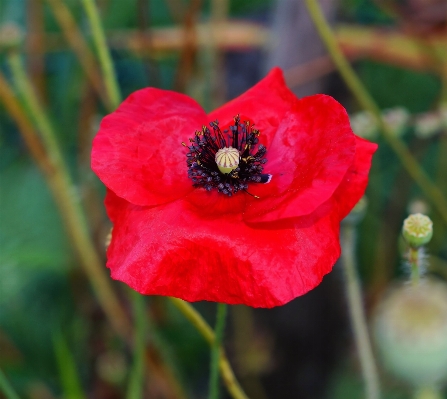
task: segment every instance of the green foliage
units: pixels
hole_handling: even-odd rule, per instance
[[[439,78],[429,74],[412,71],[397,67],[370,61],[361,61],[359,67],[359,72],[362,79],[368,90],[377,102],[381,108],[389,108],[397,106],[401,106],[407,109],[412,113],[424,112],[432,109],[433,105],[440,93],[441,87]]]
[[[1,227],[0,232],[0,261],[2,266],[1,271],[8,269],[7,277],[12,282],[4,289],[13,290],[14,285],[12,281],[21,281],[21,269],[30,272],[30,269],[43,271],[50,270],[58,274],[68,270],[71,254],[59,215],[46,185],[40,172],[27,161],[25,162],[18,159],[14,164],[2,170],[0,197],[0,223]],[[14,271],[19,272],[20,276],[14,277]],[[0,278],[1,282],[5,282],[4,278]]]

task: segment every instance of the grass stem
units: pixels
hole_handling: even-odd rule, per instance
[[[350,317],[356,344],[359,355],[363,377],[365,383],[366,399],[380,399],[380,387],[376,363],[373,354],[364,311],[359,278],[356,267],[354,252],[356,237],[356,226],[347,223],[342,226],[342,260],[345,277],[346,291]]]
[[[193,306],[187,302],[177,298],[169,297],[170,300],[176,307],[190,322],[199,332],[212,347],[215,339],[214,333],[212,329],[199,313],[195,310]],[[222,347],[220,345],[219,350],[219,368],[223,381],[226,386],[229,393],[233,399],[249,399],[237,381],[233,371]]]
[[[117,107],[121,99],[120,91],[117,82],[110,52],[108,48],[104,31],[101,22],[98,9],[94,0],[82,0],[82,3],[91,27],[94,44],[97,52],[104,80],[106,90],[110,101],[113,107]]]
[[[223,347],[222,344],[223,337],[227,312],[227,305],[222,303],[217,303],[217,311],[215,333],[214,331],[215,338],[211,347],[210,377],[209,386],[209,399],[219,399],[219,362],[220,348]]]

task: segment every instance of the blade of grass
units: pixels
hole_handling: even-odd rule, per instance
[[[20,399],[18,395],[13,388],[0,368],[0,391],[4,394],[6,399]]]
[[[169,297],[169,299],[174,305],[191,323],[199,332],[211,346],[213,345],[215,338],[213,330],[192,305],[187,302],[177,298]],[[230,395],[235,399],[248,399],[248,397],[243,390],[236,378],[224,351],[220,345],[219,352],[219,368],[224,382]]]
[[[132,290],[131,295],[134,314],[134,334],[133,357],[133,364],[130,373],[130,378],[126,398],[129,399],[139,399],[143,398],[143,385],[144,375],[145,353],[146,342],[145,341],[147,330],[147,321],[145,315],[145,303],[144,296]]]
[[[117,82],[113,65],[109,49],[107,45],[106,38],[102,26],[98,10],[94,1],[95,0],[82,0],[83,6],[89,20],[92,32],[94,44],[99,58],[105,85],[109,99],[113,107],[117,107],[120,101],[121,96]]]
[[[98,71],[95,59],[75,20],[69,8],[60,0],[46,0],[50,7],[67,41],[78,59],[80,64],[91,84],[102,100],[107,106],[109,110],[113,110],[113,107],[109,100],[109,97],[104,94],[101,82],[101,77]]]
[[[222,342],[226,321],[227,305],[223,303],[218,303],[217,308],[216,325],[214,333],[214,338],[211,350],[210,377],[209,384],[209,399],[218,399],[220,390],[219,377],[219,363],[220,351],[222,346]]]
[[[59,370],[60,380],[65,399],[87,399],[87,396],[84,394],[79,376],[77,370],[76,364],[68,346],[61,332],[59,332],[54,334],[53,339],[53,343],[57,364]]]

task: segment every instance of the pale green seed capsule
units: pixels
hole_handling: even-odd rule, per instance
[[[231,147],[225,147],[218,150],[215,156],[215,160],[218,167],[222,174],[228,174],[238,167],[240,160],[240,155],[238,150],[230,146]]]
[[[411,215],[407,218],[404,221],[402,232],[405,239],[410,246],[414,247],[418,247],[422,246],[426,244],[431,240],[433,233],[433,223],[430,218],[420,213],[416,213]]]
[[[443,382],[447,379],[447,285],[441,281],[427,279],[417,285],[403,285],[393,289],[379,305],[374,322],[374,336],[379,353],[384,365],[391,373],[417,387],[429,386]]]

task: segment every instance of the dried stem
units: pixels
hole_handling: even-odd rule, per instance
[[[33,85],[34,86],[39,99],[44,100],[45,96],[45,48],[46,44],[45,40],[44,23],[44,8],[41,0],[35,0],[28,3],[25,9],[27,22],[27,33],[25,37],[25,48],[27,59],[27,72]]]
[[[447,202],[439,188],[431,181],[427,175],[420,167],[418,163],[408,150],[403,142],[393,134],[384,122],[379,108],[363,85],[346,58],[343,54],[330,27],[325,18],[317,1],[315,0],[305,0],[310,15],[321,37],[339,72],[346,84],[362,107],[370,111],[376,118],[382,131],[383,136],[410,175],[436,207],[445,223],[447,223]]]
[[[110,110],[114,109],[103,90],[101,83],[101,77],[98,71],[95,59],[74,19],[68,7],[60,0],[46,0],[50,6],[57,21],[67,41],[76,55],[84,72],[97,93]]]
[[[355,226],[346,223],[342,228],[342,259],[346,282],[347,297],[352,325],[356,344],[361,364],[362,372],[365,383],[366,399],[380,399],[380,387],[377,369],[373,354],[364,311],[359,279],[355,263],[354,250],[356,238],[356,233]]]
[[[229,9],[229,0],[212,0],[211,3],[209,26],[210,35],[209,39],[208,58],[209,65],[207,65],[208,85],[210,88],[210,93],[211,109],[215,109],[223,104],[225,100],[225,75],[223,65],[224,61],[223,54],[218,45],[218,39],[216,27],[223,27],[228,17]]]
[[[102,308],[117,332],[124,338],[128,336],[128,320],[113,290],[100,260],[90,239],[88,227],[73,184],[64,161],[51,124],[41,108],[22,65],[19,55],[14,52],[9,54],[8,59],[12,70],[13,76],[21,96],[41,135],[44,145],[44,152],[41,145],[37,134],[4,78],[0,78],[0,94],[7,110],[8,110],[16,121],[32,154],[41,168],[50,187],[56,203],[64,220],[66,228],[71,239],[71,243],[79,255],[83,267],[92,285],[94,291]]]
[[[110,53],[100,19],[98,10],[94,1],[95,0],[82,0],[83,5],[88,19],[90,23],[95,47],[98,55],[108,97],[113,107],[117,107],[120,101],[120,93],[116,78]]]
[[[170,300],[201,334],[210,345],[213,345],[215,337],[213,331],[206,321],[202,317],[189,303],[177,298],[169,297]],[[222,347],[220,347],[219,364],[220,371],[224,382],[231,396],[235,399],[248,399],[247,395],[243,391],[236,378]]]

